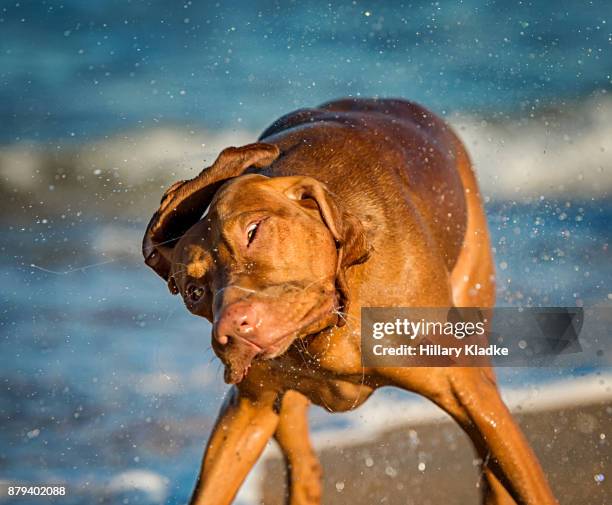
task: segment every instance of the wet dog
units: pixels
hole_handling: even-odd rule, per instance
[[[320,468],[308,438],[307,409],[311,402],[336,412],[357,408],[376,388],[391,385],[422,394],[450,414],[467,432],[484,463],[486,504],[556,504],[537,460],[501,400],[491,368],[364,368],[360,357],[360,308],[365,306],[462,307],[493,307],[495,294],[494,268],[485,215],[471,164],[462,143],[443,121],[419,105],[401,100],[346,99],[291,113],[274,122],[254,144],[224,150],[213,164],[194,179],[175,183],[166,193],[145,234],[143,249],[146,263],[167,281],[172,294],[181,294],[189,311],[213,322],[212,347],[225,366],[225,380],[233,385],[208,443],[192,504],[228,505],[272,435],[277,440],[288,462],[291,505],[320,503]]]

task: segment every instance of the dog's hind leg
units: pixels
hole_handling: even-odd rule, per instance
[[[464,373],[459,372],[460,379],[454,379],[452,372],[450,378],[453,398],[439,398],[439,404],[457,420],[470,437],[482,462],[481,466],[483,477],[481,484],[484,505],[547,504],[556,504],[537,460],[501,399],[491,370],[487,369],[471,369],[466,375],[473,377],[475,382],[463,380]]]
[[[274,435],[283,453],[287,467],[288,486],[289,490],[288,505],[318,505],[321,501],[321,467],[310,443],[308,423],[308,410],[310,403],[306,397],[295,391],[288,391],[283,398],[278,426]]]
[[[279,417],[275,409],[277,394],[273,392],[262,393],[257,399],[242,397],[237,388],[233,387],[228,394],[220,413],[207,446],[196,488],[190,501],[190,505],[229,505],[234,498],[241,484],[277,428]]]
[[[553,505],[558,503],[553,496],[539,462],[501,398],[491,370],[486,368],[449,368],[447,370],[452,400],[449,394],[438,403],[457,419],[472,440],[483,461],[488,493],[485,497],[485,503],[498,505],[510,503],[504,489],[519,505]]]
[[[392,384],[423,395],[438,405],[454,418],[469,436],[482,460],[485,476],[485,504],[490,505],[508,505],[510,497],[519,505],[557,505],[537,459],[501,398],[490,369],[484,368],[470,368],[448,367],[444,368],[427,368],[427,374],[422,373],[423,369],[397,368],[378,369],[381,375],[392,380]]]

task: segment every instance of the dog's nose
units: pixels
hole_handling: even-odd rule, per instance
[[[225,308],[215,325],[214,332],[214,336],[218,343],[225,346],[232,338],[237,337],[247,341],[251,341],[257,338],[257,331],[261,323],[261,318],[254,304],[246,302],[236,302]]]

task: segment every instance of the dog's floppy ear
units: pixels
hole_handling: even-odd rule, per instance
[[[209,205],[220,186],[229,179],[241,175],[250,167],[262,168],[269,165],[279,156],[280,152],[277,146],[265,143],[254,143],[239,147],[229,147],[223,150],[212,166],[206,168],[195,178],[174,183],[163,195],[160,206],[149,223],[143,240],[142,249],[145,262],[163,278],[168,280],[170,270],[172,249],[180,237],[194,224],[199,220]]]
[[[348,311],[349,297],[348,288],[346,280],[346,269],[351,266],[366,261],[369,255],[370,248],[361,221],[355,216],[344,209],[338,199],[328,189],[324,184],[312,177],[288,177],[290,185],[285,191],[285,195],[292,200],[305,204],[309,201],[316,203],[323,222],[329,229],[335,241],[338,252],[338,257],[336,269],[336,284],[341,297],[340,301],[344,311]]]

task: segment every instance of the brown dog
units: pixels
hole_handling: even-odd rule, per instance
[[[486,504],[556,504],[536,459],[499,396],[491,368],[364,368],[361,363],[359,316],[362,306],[494,306],[494,269],[485,216],[469,158],[460,141],[443,121],[418,105],[404,101],[347,99],[292,113],[279,119],[262,134],[259,143],[224,150],[213,165],[191,180],[174,184],[166,193],[147,230],[143,246],[146,263],[167,281],[172,292],[182,294],[189,311],[213,322],[212,347],[225,365],[225,381],[234,384],[222,409],[207,447],[192,504],[215,505],[230,504],[243,480],[271,437],[275,437],[288,461],[291,505],[320,503],[320,468],[308,438],[307,411],[310,401],[335,412],[357,408],[378,387],[392,385],[424,395],[451,415],[471,438],[484,464]]]

